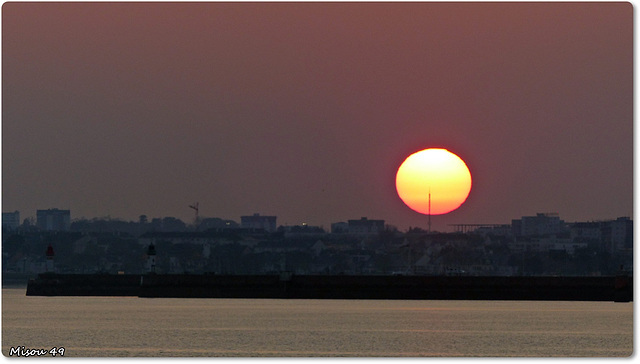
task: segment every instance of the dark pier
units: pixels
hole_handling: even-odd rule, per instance
[[[456,276],[395,276],[295,275],[288,273],[277,275],[216,275],[212,274],[196,275],[181,274],[171,275],[152,274],[142,275],[109,275],[103,274],[81,275],[45,273],[29,281],[26,294],[30,296],[128,296],[151,297],[206,298],[272,298],[295,299],[393,299],[416,300],[556,300],[579,301],[607,301],[628,302],[633,300],[633,278],[629,276],[573,277],[506,277],[502,276],[486,277]]]

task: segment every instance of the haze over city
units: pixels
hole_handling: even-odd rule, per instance
[[[188,223],[194,219],[189,205],[199,201],[201,216],[236,220],[254,213],[277,216],[280,225],[310,224],[329,228],[331,223],[366,216],[405,229],[411,226],[427,227],[427,217],[406,207],[395,190],[396,171],[407,155],[432,146],[452,150],[465,161],[473,177],[469,197],[456,211],[433,217],[433,229],[448,230],[447,225],[461,223],[510,223],[511,219],[543,212],[558,212],[565,221],[587,221],[633,215],[633,11],[630,3],[16,3],[5,3],[2,8],[3,99],[2,116],[2,211],[20,211],[22,217],[35,216],[36,209],[71,209],[72,218],[103,216],[133,220],[144,214],[150,217],[174,216]]]

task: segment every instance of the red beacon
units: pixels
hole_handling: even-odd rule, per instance
[[[46,251],[45,256],[46,254],[46,272],[54,272],[54,260],[53,262],[54,256],[54,252],[53,248],[51,244],[49,244]]]

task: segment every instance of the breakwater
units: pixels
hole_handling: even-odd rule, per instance
[[[457,276],[399,276],[295,275],[288,273],[269,275],[225,275],[205,274],[201,275],[179,274],[111,275],[103,274],[87,275],[57,274],[47,273],[29,281],[26,294],[42,296],[122,296],[196,298],[286,298],[309,299],[393,299],[444,300],[558,300],[581,301],[616,301],[627,302],[633,300],[633,280],[631,276],[579,277],[505,277],[501,276],[485,277]]]
[[[35,278],[28,281],[26,292],[26,296],[138,296],[141,282],[141,275],[85,274],[66,274],[42,273]]]

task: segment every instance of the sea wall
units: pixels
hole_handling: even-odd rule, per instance
[[[140,291],[140,297],[272,298],[343,299],[428,299],[473,300],[565,300],[588,301],[632,301],[632,281],[630,277],[459,277],[437,276],[328,276],[324,275],[262,276],[193,276],[177,275],[172,277],[160,276],[146,276]]]
[[[483,300],[560,300],[583,301],[633,301],[633,278],[628,276],[588,277],[498,277],[398,276],[294,275],[289,274],[273,275],[156,275],[74,275],[42,274],[36,279],[30,280],[27,289],[27,295],[62,296],[123,296],[201,298],[291,298],[314,299],[406,299]]]
[[[137,296],[139,292],[141,280],[141,275],[122,275],[100,274],[66,274],[45,273],[39,274],[36,279],[29,280],[26,292],[26,296]]]

